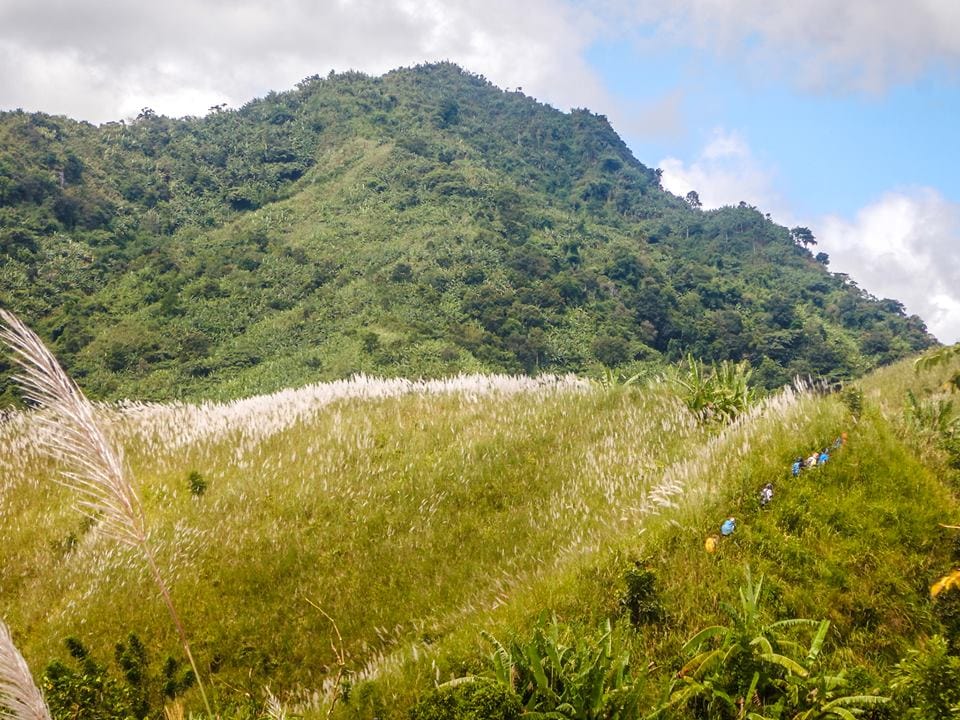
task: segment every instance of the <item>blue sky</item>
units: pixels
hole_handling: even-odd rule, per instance
[[[424,61],[451,60],[505,88],[523,87],[526,93],[563,110],[581,106],[606,115],[642,163],[663,169],[664,187],[680,195],[696,188],[706,208],[747,201],[785,225],[810,226],[836,272],[848,272],[867,292],[901,300],[944,342],[960,341],[960,145],[955,135],[960,115],[960,2],[956,0],[792,0],[523,0],[179,0],[152,3],[123,0],[0,0],[0,109],[41,110],[96,122],[135,116],[143,106],[169,116],[201,115],[220,102],[236,107],[271,90],[286,90],[308,75],[353,69],[375,74]]]
[[[836,213],[851,214],[888,189],[925,185],[937,187],[951,200],[960,202],[960,143],[957,136],[960,113],[960,87],[942,72],[933,70],[908,83],[899,83],[880,92],[827,93],[798,91],[779,78],[761,78],[736,61],[681,46],[643,51],[628,41],[596,42],[585,55],[611,94],[627,103],[653,105],[674,93],[679,99],[683,125],[659,137],[649,133],[624,131],[622,135],[640,160],[653,165],[665,157],[693,159],[719,127],[747,138],[756,160],[774,176],[777,185],[800,217]]]

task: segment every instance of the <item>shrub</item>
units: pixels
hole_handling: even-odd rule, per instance
[[[207,482],[198,471],[194,470],[189,473],[188,478],[188,483],[191,494],[196,497],[199,497],[203,495],[207,489]]]
[[[119,676],[114,675],[107,666],[94,659],[87,648],[76,638],[67,638],[64,642],[73,661],[72,666],[58,660],[49,664],[44,672],[43,684],[45,695],[53,717],[77,720],[112,720],[116,718],[145,718],[159,710],[166,700],[175,698],[194,685],[195,677],[190,669],[182,672],[180,663],[172,657],[167,659],[160,673],[152,672],[144,645],[136,635],[131,633],[125,642],[118,643],[115,650],[115,659],[120,672]]]
[[[631,622],[635,627],[659,623],[665,619],[665,613],[656,586],[656,577],[652,570],[644,567],[639,563],[634,567],[627,571],[624,576],[626,587],[624,594],[620,601],[620,606],[630,613]]]
[[[960,588],[952,587],[938,594],[934,603],[934,612],[936,617],[942,625],[951,654],[960,654]]]
[[[759,711],[748,716],[758,718],[851,718],[865,708],[876,708],[888,703],[888,698],[871,695],[846,695],[848,683],[843,673],[829,673],[823,665],[821,655],[830,624],[827,620],[818,621],[796,618],[767,623],[761,608],[763,577],[755,585],[747,569],[745,585],[739,590],[740,606],[723,606],[730,619],[728,624],[707,627],[694,635],[684,646],[685,653],[697,653],[679,670],[665,702],[657,712],[670,717],[742,720],[745,708],[752,706]],[[815,628],[809,647],[803,647],[790,630],[801,626]]]
[[[517,693],[525,715],[579,718],[583,720],[637,716],[641,685],[632,674],[628,654],[616,639],[609,619],[597,634],[591,636],[541,616],[530,639],[515,638],[507,646],[487,635],[495,650],[490,657],[494,677],[501,686]]]
[[[863,391],[857,387],[848,387],[842,391],[841,398],[855,420],[859,420],[863,409]]]
[[[900,710],[900,717],[906,720],[926,720],[930,718],[949,718],[958,716],[954,709],[960,704],[960,658],[948,655],[948,644],[942,636],[934,636],[921,648],[913,650],[896,666],[896,672],[890,687],[894,690],[896,703]]]
[[[725,360],[719,364],[708,365],[688,354],[686,360],[669,374],[668,378],[690,410],[702,422],[718,421],[723,422],[731,421],[750,406],[756,398],[755,390],[750,386],[752,371],[748,362],[734,363]]]
[[[411,720],[514,720],[520,717],[521,709],[519,697],[509,689],[498,684],[488,678],[468,677],[439,686],[413,707],[410,713]]]
[[[945,436],[941,441],[941,446],[947,454],[949,466],[955,470],[960,470],[960,432],[955,432]]]

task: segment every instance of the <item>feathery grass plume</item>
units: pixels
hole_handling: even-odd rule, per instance
[[[46,436],[54,453],[71,470],[63,472],[64,484],[80,494],[79,509],[93,520],[100,522],[101,530],[118,541],[133,547],[142,547],[146,541],[145,523],[139,499],[127,476],[121,451],[110,443],[97,423],[92,405],[47,349],[40,338],[8,311],[0,310],[0,338],[14,351],[14,358],[23,371],[15,378],[22,388],[25,397],[50,414],[39,417],[39,423],[51,430]]]
[[[0,720],[50,720],[50,714],[42,695],[33,680],[26,662],[14,644],[7,626],[0,620]]]
[[[182,702],[178,700],[175,700],[164,705],[164,716],[165,720],[184,720],[185,715]]]
[[[80,498],[78,505],[81,512],[100,523],[102,532],[120,542],[137,549],[142,553],[165,602],[195,676],[208,714],[213,716],[185,631],[167,586],[160,572],[148,539],[143,512],[120,449],[111,443],[97,422],[93,405],[61,367],[40,338],[12,313],[0,308],[0,339],[10,347],[22,372],[15,377],[27,398],[49,414],[40,417],[41,424],[49,429],[48,440],[53,451],[69,470],[63,470],[63,484],[77,492]]]
[[[264,715],[270,720],[287,720],[288,715],[286,708],[280,700],[267,688],[266,690],[267,698],[264,710]]]

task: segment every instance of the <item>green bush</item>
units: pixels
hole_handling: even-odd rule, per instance
[[[628,570],[624,576],[626,587],[625,591],[620,601],[621,606],[630,613],[631,623],[636,627],[664,622],[665,614],[661,600],[656,587],[656,578],[654,572],[648,568],[643,567],[639,562],[635,567]]]
[[[519,697],[515,693],[487,678],[476,678],[465,678],[440,686],[431,692],[412,708],[410,715],[411,720],[514,720],[522,715]]]
[[[748,362],[735,363],[728,361],[708,365],[688,354],[685,361],[669,374],[668,378],[690,410],[702,422],[729,422],[750,407],[756,398],[756,393],[750,384],[752,372]]]
[[[668,717],[743,720],[745,708],[752,706],[757,712],[746,716],[760,720],[778,718],[841,718],[847,720],[863,710],[885,706],[889,698],[872,695],[847,694],[848,682],[843,672],[830,673],[823,662],[822,653],[831,622],[796,618],[767,622],[761,607],[763,576],[755,585],[747,569],[745,583],[739,590],[740,606],[723,605],[730,621],[726,624],[707,627],[694,635],[684,646],[684,652],[693,655],[679,671],[659,711]],[[796,640],[796,630],[805,626],[815,630],[807,647]]]
[[[960,589],[952,588],[940,593],[937,597],[934,606],[935,615],[942,625],[944,630],[946,640],[949,646],[951,654],[956,655],[960,654]]]
[[[94,659],[86,647],[76,638],[66,638],[65,643],[73,662],[72,667],[58,660],[51,663],[46,668],[43,679],[44,694],[54,719],[69,718],[73,720],[114,720],[118,718],[144,718],[159,715],[166,700],[175,698],[190,688],[196,680],[191,670],[181,670],[180,663],[172,657],[168,658],[159,674],[152,671],[144,645],[137,635],[131,633],[125,642],[117,643],[115,650],[115,660],[120,672],[119,677],[112,673],[108,667]]]
[[[187,479],[190,491],[193,496],[198,497],[202,496],[207,491],[207,482],[198,471],[195,470],[190,472]]]
[[[913,650],[898,664],[891,686],[895,694],[895,702],[900,711],[900,717],[904,720],[928,720],[960,717],[960,657],[948,655],[948,644],[942,636],[933,636],[923,647]]]
[[[944,437],[941,442],[941,446],[947,454],[950,467],[956,470],[960,470],[960,432],[954,432]]]
[[[629,654],[615,635],[609,619],[598,633],[590,635],[541,615],[529,639],[514,638],[507,646],[487,635],[494,648],[491,658],[494,677],[501,686],[517,694],[525,715],[596,720],[603,718],[630,718],[637,717],[641,685],[632,673]]]

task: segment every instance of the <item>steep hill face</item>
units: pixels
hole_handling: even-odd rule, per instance
[[[354,73],[304,80],[293,90],[250,102],[238,110],[215,109],[204,118],[168,119],[145,109],[134,122],[95,126],[58,117],[18,112],[0,114],[0,302],[39,328],[86,390],[98,397],[234,396],[362,371],[388,375],[440,375],[463,371],[578,371],[672,361],[689,352],[708,359],[750,359],[763,383],[773,386],[798,373],[848,377],[932,344],[922,322],[893,300],[877,300],[827,268],[760,211],[746,205],[705,212],[660,189],[658,173],[637,161],[604,118],[581,109],[564,114],[516,92],[505,92],[449,63],[394,71],[377,79]]]

